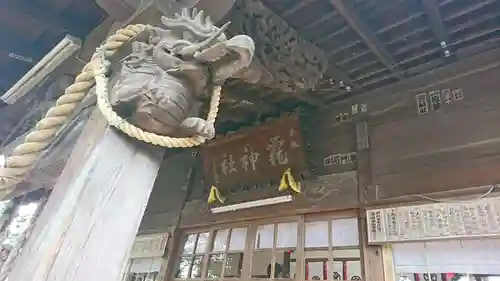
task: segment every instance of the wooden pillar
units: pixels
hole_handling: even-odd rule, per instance
[[[366,200],[365,196],[367,191],[372,183],[372,177],[370,153],[369,131],[368,122],[364,121],[356,124],[357,154],[358,195],[360,206],[359,226],[361,238],[361,249],[364,280],[384,280],[384,266],[382,254],[382,247],[377,245],[373,246],[368,245],[367,225],[365,207]]]
[[[387,244],[380,247],[382,247],[382,255],[384,274],[384,279],[382,280],[389,281],[396,281],[395,272],[393,257],[393,252],[392,248],[390,244]]]
[[[115,281],[120,280],[127,264],[129,252],[134,240],[163,157],[163,149],[136,142],[110,128],[97,110],[90,118],[69,159],[58,181],[50,198],[8,279],[10,281],[79,281],[98,280]]]

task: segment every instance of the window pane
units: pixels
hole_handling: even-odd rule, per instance
[[[287,248],[296,247],[297,244],[298,230],[296,221],[291,223],[284,223],[278,224],[277,229],[277,246],[275,247],[282,248]]]
[[[361,263],[360,261],[361,257],[359,249],[333,249],[333,258],[332,269],[335,278],[341,278],[333,280],[361,280]]]
[[[210,255],[207,272],[207,278],[216,278],[221,277],[222,271],[222,267],[224,259],[224,254],[213,254],[215,255]]]
[[[474,281],[478,280],[485,281],[491,281],[500,279],[500,257],[499,253],[500,239],[486,239],[462,239],[444,240],[421,242],[410,242],[394,244],[392,248],[393,252],[394,269],[397,276],[405,276],[410,280],[434,280],[436,275],[439,281],[441,276],[445,276],[448,281],[455,280],[464,281]]]
[[[196,249],[195,253],[200,254],[205,253],[207,249],[209,237],[209,233],[207,232],[205,233],[200,233],[198,237],[198,240],[196,245]]]
[[[328,238],[328,222],[324,221],[315,221],[313,222],[309,222],[306,224],[305,245],[306,249],[307,248],[329,247]]]
[[[275,276],[277,276],[277,278],[285,278],[287,279],[294,278],[292,272],[292,264],[291,260],[292,260],[291,256],[294,251],[290,250],[286,250],[288,251],[277,251],[276,254],[276,263],[280,265],[275,272]],[[294,268],[293,270],[293,274],[295,272]]]
[[[197,234],[190,234],[187,238],[187,239],[185,243],[183,253],[186,254],[192,254],[195,246]]]
[[[344,273],[343,262],[341,261],[333,261],[332,269],[333,275],[333,280],[346,280],[344,277]]]
[[[245,248],[247,229],[245,228],[235,228],[237,229],[232,229],[229,246],[229,251],[243,251]]]
[[[272,250],[260,250],[258,251],[253,251],[252,255],[251,274],[252,278],[269,278],[271,273],[272,254]]]
[[[191,258],[193,257],[181,257],[178,269],[175,275],[176,278],[182,278],[184,279],[189,277],[190,276],[189,272],[189,268],[191,263]]]
[[[268,249],[273,247],[274,233],[274,226],[275,225],[271,224],[269,225],[265,225],[259,226],[257,232],[255,245],[255,249]]]
[[[332,220],[332,246],[348,246],[359,245],[358,226],[358,222],[356,218],[349,218],[345,219]]]
[[[156,281],[158,276],[158,272],[151,272],[147,274],[145,281]]]
[[[200,278],[201,276],[201,271],[203,256],[199,255],[200,256],[195,256],[192,267],[191,272],[190,278]]]
[[[135,273],[132,277],[131,281],[145,281],[145,278],[147,274],[145,273]]]
[[[360,261],[347,261],[346,264],[346,271],[347,279],[350,280],[361,280],[362,278],[361,279],[362,274],[361,263]]]
[[[215,252],[224,252],[226,248],[227,238],[228,238],[229,230],[219,230],[221,231],[216,231],[213,246],[212,251]]]
[[[243,253],[229,253],[227,255],[224,274],[224,277],[240,277],[241,275],[242,266],[243,262]]]
[[[326,270],[326,264],[327,264],[326,260],[324,260],[317,258],[313,258],[311,259],[306,259],[306,263],[305,264],[306,266],[305,270],[306,276],[306,280],[327,280],[328,276],[325,275],[328,274],[328,270]]]
[[[292,261],[290,263],[290,275],[292,279],[295,279],[296,277],[297,268],[296,257],[294,257],[294,253],[292,253]]]

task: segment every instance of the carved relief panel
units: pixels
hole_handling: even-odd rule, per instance
[[[282,19],[265,6],[258,0],[237,0],[234,5],[232,10],[227,17],[232,22],[231,27],[236,33],[249,35],[256,43],[256,47],[255,54],[274,79],[268,86],[285,92],[300,91],[314,89],[317,83],[322,76],[328,65],[328,59],[324,52],[314,45],[305,40]]]

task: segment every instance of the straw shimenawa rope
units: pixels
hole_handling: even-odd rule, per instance
[[[192,147],[202,144],[206,139],[200,136],[185,138],[173,138],[159,135],[145,131],[129,123],[114,112],[109,101],[108,92],[108,79],[105,74],[108,63],[106,58],[112,56],[125,43],[129,41],[149,27],[145,25],[138,24],[128,26],[119,30],[107,40],[104,44],[92,57],[91,61],[85,66],[80,74],[75,78],[75,82],[66,89],[64,94],[56,100],[56,105],[49,109],[43,119],[38,122],[32,132],[25,137],[24,142],[15,148],[10,156],[6,158],[5,165],[0,171],[0,200],[22,180],[54,138],[59,130],[68,122],[81,102],[92,87],[96,84],[97,106],[109,123],[131,137],[145,142],[164,147]],[[207,122],[214,124],[217,116],[221,87],[214,86],[208,115]]]

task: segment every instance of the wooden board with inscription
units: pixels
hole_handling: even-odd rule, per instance
[[[351,171],[355,170],[357,161],[355,123],[359,116],[366,115],[365,106],[362,113],[360,104],[355,106],[348,105],[334,107],[327,109],[307,111],[301,119],[303,129],[303,134],[307,148],[307,158],[313,174],[318,176]]]
[[[220,188],[229,188],[242,185],[270,184],[279,182],[281,176],[287,168],[291,168],[293,175],[299,178],[302,173],[308,172],[304,154],[298,116],[293,115],[271,121],[263,125],[244,133],[233,135],[219,141],[215,141],[202,147],[201,154],[203,159],[204,175],[208,182]]]
[[[405,93],[389,94],[385,98],[372,99],[369,122],[373,183],[367,195],[368,201],[374,201],[416,194],[450,191],[485,185],[500,183],[500,132],[497,127],[500,119],[500,96],[498,96],[500,68],[494,68],[438,83],[429,80],[430,86],[417,89],[408,89]]]

